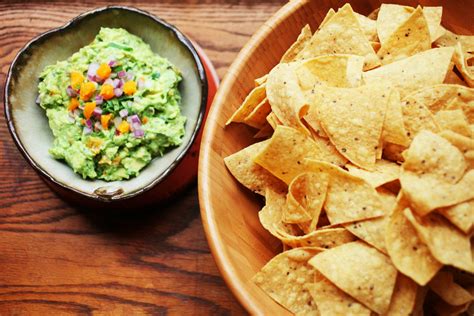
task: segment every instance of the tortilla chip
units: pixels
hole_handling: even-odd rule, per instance
[[[293,313],[306,313],[315,312],[317,309],[316,305],[304,284],[313,282],[314,278],[314,269],[308,264],[308,260],[321,251],[315,248],[297,248],[279,254],[269,261],[253,278],[253,282],[265,292],[274,300],[286,308]]]
[[[324,151],[320,149],[320,145],[304,134],[292,128],[278,125],[269,143],[255,158],[255,162],[266,169],[280,179],[289,184],[296,176],[305,171],[303,164],[303,159],[308,158],[332,162],[332,157],[326,157]]]
[[[240,151],[229,156],[224,159],[225,164],[233,176],[243,185],[252,191],[261,195],[265,195],[265,190],[269,188],[277,192],[282,192],[286,191],[286,184],[274,176],[269,172],[257,164],[253,162],[254,157],[269,144],[269,140],[254,144],[245,148]]]
[[[474,200],[470,200],[465,202],[464,202],[448,207],[438,209],[437,212],[444,216],[448,220],[462,231],[467,234],[471,232],[473,228],[474,222]]]
[[[400,273],[398,273],[389,309],[385,316],[411,315],[412,312],[415,305],[416,296],[418,288],[417,284],[409,278]]]
[[[355,176],[364,179],[368,183],[375,188],[387,183],[398,179],[400,175],[401,167],[397,164],[387,160],[377,160],[373,171],[368,171],[351,164],[347,164],[345,167],[347,168],[349,173]]]
[[[389,258],[375,249],[360,241],[349,243],[327,250],[316,255],[308,262],[322,274],[339,288],[365,305],[375,312],[382,314],[388,310],[396,279],[397,271],[391,262]]]
[[[267,81],[268,75],[267,73],[266,75],[265,75],[254,80],[255,84],[256,87],[262,85]]]
[[[247,96],[241,105],[233,114],[226,123],[226,126],[233,122],[244,122],[245,118],[255,109],[266,96],[266,89],[265,85],[261,85],[254,88]]]
[[[364,70],[371,69],[381,64],[379,60],[363,31],[355,14],[348,3],[339,9],[337,13],[324,23],[312,37],[308,45],[298,54],[297,59],[307,59],[323,55],[332,54],[352,54],[364,57]]]
[[[305,285],[306,286],[317,305],[321,316],[346,315],[365,315],[370,316],[371,312],[368,308],[358,302],[350,296],[343,292],[320,273],[316,270],[314,283]]]
[[[275,237],[279,238],[279,234],[276,232],[279,231],[284,232],[290,235],[297,233],[293,226],[282,222],[282,216],[286,201],[286,197],[284,193],[280,193],[267,189],[265,195],[265,206],[258,212],[259,219],[263,227],[268,231]]]
[[[348,161],[345,157],[340,154],[335,147],[330,141],[328,138],[324,138],[317,135],[315,135],[311,130],[313,138],[313,139],[318,145],[322,156],[325,157],[325,161],[329,161],[331,163],[341,167],[345,165]]]
[[[271,112],[266,118],[267,121],[271,126],[274,131],[278,125],[283,125],[283,123],[276,117],[275,113]]]
[[[474,272],[474,266],[471,254],[470,238],[459,231],[440,215],[433,213],[427,215],[422,218],[416,217],[411,210],[408,208],[404,210],[404,214],[416,230],[419,236],[428,247],[433,256],[439,261],[444,264],[453,266],[462,270],[472,273]]]
[[[367,38],[371,43],[376,42],[378,42],[377,30],[376,25],[376,21],[365,16],[361,14],[355,12],[355,14],[362,29],[364,33]]]
[[[267,99],[268,98],[264,98],[243,121],[243,123],[255,128],[260,129],[267,123],[266,118],[271,111],[271,107]]]
[[[328,249],[350,242],[357,240],[350,232],[343,228],[326,228],[324,229],[319,229],[308,234],[301,236],[295,236],[290,234],[282,229],[278,229],[276,237],[280,239],[283,243],[293,248],[304,247],[316,247]]]
[[[462,313],[467,311],[470,305],[471,304],[466,304],[458,306],[453,306],[446,303],[442,300],[435,300],[433,304],[433,312],[438,316],[454,316],[465,315]],[[473,313],[468,314],[469,315]]]
[[[465,289],[456,283],[454,282],[452,273],[445,271],[440,271],[429,283],[430,288],[448,304],[456,306],[463,305],[472,301],[473,299],[472,295]]]
[[[423,130],[428,131],[437,132],[441,131],[433,115],[427,107],[421,104],[414,100],[407,98],[403,104],[402,109],[404,124],[406,129],[407,137],[411,140],[416,137],[419,132]]]
[[[436,113],[441,110],[452,110],[461,109],[464,113],[470,125],[474,123],[474,89],[465,87],[459,85],[445,84],[440,84],[438,85],[432,86],[415,92],[406,98],[409,100],[413,100],[417,102],[417,104],[422,104],[428,108],[432,113]]]
[[[392,33],[382,45],[377,54],[380,59],[382,64],[385,65],[430,49],[431,47],[431,39],[427,22],[420,6]]]
[[[408,206],[406,199],[400,194],[397,205],[389,216],[387,221],[385,242],[388,253],[393,263],[400,272],[409,277],[422,286],[427,284],[442,266],[431,254],[429,249],[418,236],[415,229],[403,214],[403,209]]]
[[[310,134],[306,128],[301,122],[301,118],[307,111],[308,105],[304,95],[298,83],[298,79],[294,70],[295,64],[280,64],[272,69],[267,80],[266,89],[267,97],[270,103],[273,112],[284,125],[295,128],[305,133]]]
[[[290,47],[281,58],[280,63],[288,63],[294,60],[300,51],[302,51],[312,37],[311,27],[307,24],[302,28],[301,32],[297,38],[297,39]]]
[[[462,86],[468,87],[467,83],[466,83],[460,75],[456,72],[454,68],[453,69],[448,71],[446,76],[443,82],[443,84],[461,85]]]
[[[323,19],[323,20],[320,25],[318,29],[318,32],[320,28],[331,18],[336,14],[335,10],[331,8],[332,9],[329,9],[327,13]]]
[[[410,140],[407,136],[407,132],[405,128],[402,110],[402,104],[400,98],[400,93],[396,90],[392,90],[388,103],[385,117],[383,125],[381,141],[385,143],[387,142],[404,146],[409,146]]]
[[[306,159],[304,163],[307,169],[317,173],[325,173],[329,175],[329,187],[325,203],[324,208],[331,224],[338,224],[373,218],[382,216],[384,212],[382,203],[375,189],[362,179],[355,177],[338,167],[324,162]]]
[[[368,85],[357,88],[332,88],[328,87],[323,90],[318,91],[318,103],[311,106],[311,111],[315,108],[322,127],[340,153],[354,164],[360,167],[370,170],[374,168],[376,157],[376,153],[382,130],[389,94],[379,86],[373,85]]]
[[[425,299],[427,295],[429,289],[427,285],[423,287],[418,287],[416,294],[415,301],[415,302],[412,313],[410,314],[413,316],[424,316],[424,312],[423,310]]]
[[[376,84],[382,82],[393,88],[398,90],[403,98],[412,92],[428,86],[439,84],[443,82],[447,72],[452,68],[451,64],[451,60],[454,52],[453,48],[437,48],[428,50],[415,55],[363,73],[363,78],[366,84]]]
[[[321,85],[325,86],[342,87],[357,87],[361,85],[362,76],[363,58],[359,56],[338,54],[340,55],[325,55],[303,61],[295,69],[299,84],[302,89],[311,93],[311,90],[316,88]]]
[[[440,131],[439,136],[440,136],[447,140],[453,145],[457,148],[463,153],[465,154],[469,151],[474,150],[474,139],[464,136],[449,130],[445,130],[441,132]]]
[[[253,137],[253,138],[258,139],[263,138],[267,138],[271,136],[273,132],[273,128],[271,126],[267,121],[263,126]]]
[[[448,129],[459,134],[469,137],[472,137],[472,132],[466,117],[461,109],[457,109],[455,110],[441,110],[435,114],[435,119],[438,125],[442,129]]]

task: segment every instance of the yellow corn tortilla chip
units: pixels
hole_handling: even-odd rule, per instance
[[[336,55],[325,55],[305,60],[298,65],[295,69],[300,87],[305,91],[310,94],[312,89],[319,88],[320,85],[338,87],[357,87],[361,85],[362,76],[363,58],[355,55],[349,55],[340,54]]]
[[[315,229],[317,224],[323,203],[326,195],[328,183],[328,177],[325,175],[319,175],[309,172],[305,172],[295,177],[289,185],[286,206],[283,215],[283,221],[286,223],[302,223],[315,220],[314,223],[311,227],[310,231]]]
[[[456,306],[463,305],[472,301],[473,297],[470,292],[454,282],[452,273],[445,271],[440,271],[429,283],[430,288],[448,304]]]
[[[298,248],[281,253],[268,262],[253,278],[253,282],[265,292],[274,300],[286,308],[293,313],[309,313],[317,311],[316,305],[304,284],[313,282],[314,278],[314,269],[308,264],[308,260],[321,251],[315,248]]]
[[[328,249],[350,242],[357,240],[350,232],[343,228],[326,228],[324,229],[319,229],[308,234],[300,236],[294,236],[282,229],[278,229],[276,237],[280,239],[283,243],[293,248],[304,247],[316,247]]]
[[[267,99],[268,98],[264,98],[253,110],[248,116],[244,118],[243,123],[255,128],[260,129],[267,123],[266,118],[271,111],[271,107]]]
[[[257,87],[264,84],[267,80],[268,76],[268,74],[265,75],[254,80],[255,84],[256,88]]]
[[[416,137],[419,132],[423,130],[428,131],[437,132],[441,131],[433,115],[430,111],[425,105],[421,104],[414,100],[406,98],[402,105],[402,110],[404,123],[407,137],[412,140]]]
[[[298,175],[303,172],[308,171],[304,169],[303,162],[304,158],[309,158],[331,162],[332,158],[325,156],[324,151],[320,149],[318,143],[314,142],[311,138],[293,128],[279,125],[276,128],[269,143],[255,158],[255,162],[283,181],[288,184]]]
[[[383,65],[405,58],[430,49],[431,47],[431,39],[427,22],[420,6],[418,7],[387,39],[381,46],[377,53]]]
[[[470,151],[474,149],[474,139],[467,137],[457,133],[450,130],[444,130],[439,133],[440,136],[447,140],[453,145],[458,148],[461,152],[465,154]]]
[[[462,231],[467,234],[471,232],[473,228],[474,222],[474,200],[471,200],[464,202],[451,206],[443,208],[438,209],[437,212],[444,216],[448,220]]]
[[[295,128],[305,133],[309,134],[309,132],[301,121],[301,117],[305,115],[308,107],[308,105],[304,95],[298,83],[297,77],[294,69],[296,64],[292,63],[293,64],[280,64],[273,68],[268,77],[266,84],[266,94],[272,110],[276,116],[284,125]]]
[[[444,110],[438,111],[435,115],[435,119],[438,125],[443,130],[448,129],[459,134],[469,137],[472,137],[472,132],[470,128],[466,117],[461,109],[457,109],[455,110]]]
[[[364,70],[371,69],[381,64],[368,39],[365,35],[354,12],[348,3],[341,8],[317,30],[306,47],[298,54],[297,59],[308,59],[314,57],[330,54],[352,54],[364,57]]]
[[[446,84],[438,84],[415,92],[406,98],[409,100],[414,100],[418,104],[422,104],[428,108],[432,113],[436,113],[441,110],[452,110],[461,109],[465,114],[467,119],[470,124],[474,124],[474,89],[458,85]]]
[[[383,160],[377,160],[373,171],[368,171],[351,164],[347,164],[345,167],[347,168],[349,173],[355,176],[364,179],[368,183],[375,188],[383,185],[387,183],[399,179],[401,169],[400,165],[390,161],[381,159]]]
[[[286,201],[286,195],[283,193],[275,192],[271,189],[267,189],[265,195],[265,206],[258,212],[259,219],[263,227],[275,237],[279,238],[277,231],[284,232],[290,235],[297,233],[293,226],[282,222],[282,216]]]
[[[329,186],[324,207],[329,220],[332,225],[379,217],[384,214],[383,206],[377,191],[366,182],[360,178],[353,176],[347,172],[338,167],[324,162],[307,159],[304,162],[307,169],[317,173],[325,173],[329,175]]]
[[[352,297],[345,293],[332,283],[319,272],[315,270],[315,276],[314,283],[308,284],[306,286],[317,305],[321,316],[346,315],[363,315],[370,316],[371,312],[368,308],[358,302]]]
[[[444,48],[439,48],[431,49],[381,67],[363,73],[363,79],[366,84],[376,84],[382,82],[399,91],[402,99],[412,92],[428,86],[439,84],[443,82],[447,72],[452,68],[451,61],[454,52],[453,48],[448,47]]]
[[[266,118],[267,121],[271,126],[274,131],[278,125],[283,125],[283,124],[276,116],[272,111]]]
[[[402,110],[402,104],[400,98],[400,93],[396,90],[392,90],[388,103],[385,117],[383,125],[381,141],[385,143],[387,142],[404,146],[409,146],[410,140],[407,136],[407,132],[405,128]],[[379,147],[382,149],[382,146]]]
[[[266,89],[265,85],[261,85],[254,88],[247,96],[240,107],[236,110],[226,123],[228,125],[233,122],[243,122],[246,117],[253,111],[266,96]]]
[[[390,93],[376,85],[368,85],[357,88],[334,88],[328,87],[318,92],[318,98],[319,102],[311,105],[311,108],[315,107],[321,125],[331,141],[341,154],[354,164],[360,167],[370,170],[374,168],[379,140],[381,136],[383,123]]]
[[[319,253],[309,260],[309,264],[314,267],[322,274],[339,288],[365,305],[375,312],[381,314],[385,313],[388,310],[396,279],[397,271],[391,262],[389,258],[374,248],[360,241],[349,243]]]
[[[328,20],[334,16],[336,12],[335,11],[335,10],[331,8],[332,9],[329,9],[327,13],[323,19],[319,27],[318,28],[318,32],[319,30]]]
[[[266,141],[257,143],[245,148],[238,152],[224,158],[224,162],[231,173],[240,183],[252,191],[264,196],[266,188],[269,188],[277,192],[282,192],[286,191],[286,184],[274,176],[269,172],[257,164],[253,162],[254,157],[263,149],[268,145],[269,141]]]
[[[422,286],[426,285],[438,271],[443,266],[431,254],[429,249],[418,236],[415,229],[404,215],[403,212],[404,208],[408,206],[408,202],[401,194],[398,198],[397,205],[391,213],[388,218],[386,229],[385,242],[388,253],[393,263],[400,272],[409,277]]]
[[[398,273],[389,309],[385,315],[386,316],[411,315],[415,305],[416,296],[418,288],[417,284],[409,278],[400,273]]]
[[[325,160],[330,162],[331,163],[341,167],[345,165],[348,161],[345,157],[340,154],[335,147],[330,141],[328,138],[325,138],[321,137],[316,134],[311,130],[313,138],[312,138],[318,145],[320,150],[323,157],[326,157]]]
[[[376,21],[365,16],[361,14],[355,12],[355,14],[364,33],[367,38],[371,43],[374,42],[378,42],[377,30],[376,25]]]
[[[302,51],[312,37],[311,27],[307,24],[302,28],[301,32],[297,38],[297,39],[290,47],[281,58],[280,63],[288,63],[294,60],[300,51]]]
[[[422,218],[416,217],[410,209],[406,208],[404,212],[405,217],[409,220],[417,232],[419,236],[428,247],[433,256],[440,262],[447,265],[451,265],[462,270],[472,273],[474,272],[474,265],[471,254],[470,237],[460,232],[439,214],[433,213],[426,215]]]

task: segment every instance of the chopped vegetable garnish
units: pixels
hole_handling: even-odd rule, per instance
[[[103,84],[101,88],[100,95],[104,98],[102,99],[108,100],[112,99],[115,95],[114,93],[114,89],[112,85],[108,84]]]
[[[103,128],[104,129],[108,129],[108,126],[110,121],[112,117],[112,114],[109,114],[105,115],[101,115],[101,124]]]
[[[136,82],[134,81],[126,81],[123,87],[123,92],[127,95],[132,95],[136,92],[137,88]]]
[[[96,90],[96,85],[92,82],[85,82],[81,84],[80,93],[80,98],[85,101],[89,100],[93,95]]]
[[[91,118],[93,112],[96,107],[96,103],[94,102],[87,102],[89,103],[85,103],[84,112],[83,111],[85,119],[90,119],[90,116]]]
[[[70,77],[71,81],[70,84],[73,89],[79,89],[85,78],[84,77],[82,73],[77,71],[72,71]]]
[[[126,121],[122,121],[118,127],[117,129],[121,134],[128,133],[130,130],[130,124]]]
[[[97,75],[103,80],[107,79],[110,75],[112,70],[111,71],[111,67],[108,64],[104,63],[102,64],[101,64],[97,70]]]
[[[68,108],[69,111],[73,111],[77,108],[79,107],[79,100],[78,102],[77,98],[72,98],[69,103]]]

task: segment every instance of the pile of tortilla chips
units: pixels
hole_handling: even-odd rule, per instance
[[[293,313],[301,315],[421,315],[425,312],[441,315],[458,315],[468,310],[474,296],[474,270],[472,241],[474,214],[474,88],[474,68],[471,63],[474,52],[474,36],[456,35],[441,26],[442,7],[410,7],[385,3],[368,17],[355,13],[347,3],[336,11],[330,10],[318,29],[313,34],[307,25],[278,64],[266,75],[255,80],[255,87],[227,123],[241,122],[259,130],[254,138],[268,138],[225,158],[226,165],[234,177],[249,189],[265,197],[265,204],[258,215],[264,228],[283,243],[285,251],[272,258],[252,280],[273,299]]]

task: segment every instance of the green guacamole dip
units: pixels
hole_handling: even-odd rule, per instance
[[[125,29],[102,28],[92,43],[82,48],[68,59],[46,67],[40,76],[38,103],[46,112],[54,138],[53,146],[48,150],[54,158],[65,161],[74,171],[86,179],[101,179],[108,181],[128,179],[137,175],[154,157],[163,155],[167,149],[180,145],[184,135],[185,118],[180,112],[181,99],[178,86],[182,79],[180,71],[166,59],[154,54],[149,46],[140,38],[129,33]]]

